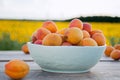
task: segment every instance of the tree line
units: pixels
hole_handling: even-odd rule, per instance
[[[104,16],[89,16],[87,17],[79,17],[78,19],[82,20],[84,22],[120,22],[120,17],[116,17]],[[67,19],[69,20],[64,20],[67,21],[71,21],[73,19]]]

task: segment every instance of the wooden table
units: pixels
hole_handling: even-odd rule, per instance
[[[73,74],[63,73],[53,73],[42,71],[40,67],[34,62],[33,58],[29,55],[27,55],[20,51],[0,51],[0,80],[13,80],[9,78],[4,72],[4,66],[9,60],[14,59],[19,59],[23,60],[28,63],[30,67],[30,71],[28,75],[24,78],[21,80],[120,80],[120,59],[119,61],[115,61],[110,58],[105,57],[105,56],[102,57],[99,63],[92,68],[90,72],[79,74],[81,73],[75,73],[77,74],[71,73]]]

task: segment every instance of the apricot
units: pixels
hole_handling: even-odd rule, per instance
[[[115,49],[115,50],[112,51],[110,55],[111,58],[115,60],[119,60],[120,58],[120,50]]]
[[[91,38],[85,38],[81,40],[78,44],[80,46],[97,46],[97,44],[95,40]]]
[[[61,34],[57,34],[62,38],[62,42],[65,42],[66,40],[66,36]]]
[[[43,40],[43,39],[46,35],[51,33],[48,29],[44,28],[40,28],[36,31],[35,36],[37,39],[37,40],[40,39],[38,40]]]
[[[114,44],[114,48],[120,50],[120,44],[116,44],[115,46]]]
[[[106,40],[105,36],[101,33],[96,33],[91,37],[97,42],[98,46],[102,46],[106,44]]]
[[[65,32],[66,40],[66,41],[72,43],[70,44],[75,44],[79,43],[82,38],[83,38],[83,34],[82,30],[76,27],[72,27],[74,28],[71,28]]]
[[[68,42],[64,42],[63,41],[62,46],[72,46],[72,44]]]
[[[102,31],[100,30],[94,30],[90,32],[89,32],[92,38],[93,34],[98,33],[102,33]]]
[[[56,33],[51,33],[46,36],[45,37],[42,42],[43,45],[50,46],[60,46],[62,43],[62,39],[60,35]]]
[[[29,50],[27,44],[24,44],[21,49],[22,49],[22,50],[25,54],[29,54]]]
[[[69,28],[64,28],[60,30],[56,33],[58,33],[64,35],[65,33]]]
[[[47,21],[43,23],[42,27],[43,27],[51,31],[51,33],[53,33],[57,32],[58,28],[57,30],[57,24],[56,26],[55,22],[51,21]]]
[[[29,67],[27,63],[21,60],[16,59],[12,59],[14,60],[11,60],[7,63],[5,65],[5,71],[6,75],[7,75],[11,78],[16,79],[20,79],[26,76],[29,72]]]
[[[74,19],[70,22],[69,27],[69,28],[74,27],[78,27],[79,29],[83,29],[83,24],[81,20],[77,19]]]
[[[110,46],[106,46],[106,48],[104,54],[109,57],[111,53],[114,49],[114,47]]]
[[[93,31],[92,30],[92,27],[90,23],[86,22],[84,23],[83,24],[83,30],[85,30],[89,32]]]
[[[83,34],[83,38],[90,38],[90,34],[85,30],[82,30]]]
[[[31,40],[32,38],[32,43],[34,43],[37,39],[35,36],[36,32],[36,30],[32,35]]]
[[[36,44],[40,44],[41,45],[42,44],[42,40],[37,40],[33,43]]]

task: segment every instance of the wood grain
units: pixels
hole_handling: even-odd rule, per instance
[[[33,58],[29,55],[24,54],[22,51],[0,51],[0,80],[13,80],[9,78],[4,72],[4,67],[6,63],[10,60],[15,58],[24,60],[30,67],[30,71],[28,75],[21,80],[120,80],[120,59],[119,61],[115,61],[110,58],[106,57],[103,54],[103,57],[101,59],[89,72],[80,74],[80,73],[75,74],[71,73],[53,73],[42,71],[40,66],[35,62],[34,62]]]
[[[20,59],[26,61],[33,61],[33,58],[29,55],[31,54],[25,54],[21,51],[0,51],[0,61],[3,62],[10,61],[8,60],[15,59]],[[105,62],[111,61],[112,62],[114,60],[108,57],[105,57],[104,54],[100,60],[100,61],[104,61],[102,62],[107,61]],[[119,59],[119,61],[120,61],[120,60]]]
[[[90,70],[90,72],[79,74],[81,73],[73,74],[75,73],[70,74],[69,72],[69,74],[65,73],[53,73],[42,71],[41,69],[36,63],[32,62],[27,62],[30,66],[31,71],[29,73],[26,77],[21,80],[120,80],[120,62],[100,62]],[[0,71],[0,78],[3,78],[1,79],[0,80],[12,80],[6,75],[5,75],[3,71]],[[1,63],[0,64],[3,65],[5,64],[5,62]],[[3,66],[0,67],[1,68],[3,69]]]

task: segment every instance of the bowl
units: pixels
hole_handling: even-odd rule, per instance
[[[42,70],[50,72],[65,73],[80,73],[87,72],[94,66],[98,63],[102,55],[103,54],[106,47],[107,46],[46,46],[42,45],[34,44],[30,42],[26,43],[28,44],[28,49],[29,47],[30,54],[33,58],[38,65],[39,63],[39,67],[40,66]]]

